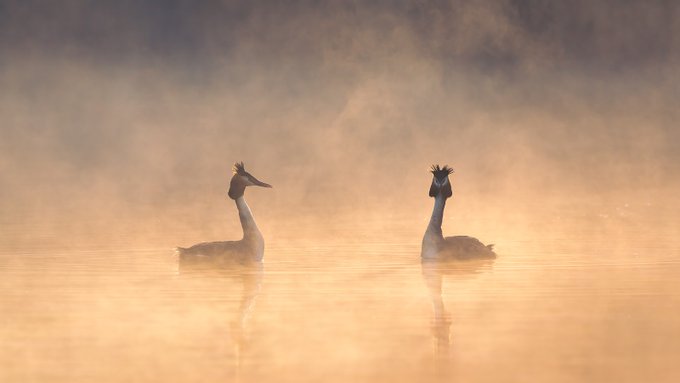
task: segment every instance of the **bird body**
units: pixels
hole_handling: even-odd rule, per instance
[[[447,199],[453,195],[449,177],[453,170],[447,166],[441,168],[437,165],[432,167],[433,179],[430,189],[429,195],[435,199],[434,207],[431,218],[422,241],[421,256],[423,260],[471,259],[490,258],[495,258],[496,254],[493,251],[493,245],[485,245],[477,239],[469,236],[458,236],[444,237],[442,233],[442,228],[443,215]]]
[[[199,243],[188,248],[177,247],[180,263],[198,263],[202,264],[209,263],[219,264],[236,263],[261,262],[264,255],[264,239],[258,228],[251,211],[244,198],[245,188],[249,186],[257,186],[271,188],[271,185],[261,182],[245,171],[243,163],[236,163],[234,167],[234,174],[230,184],[229,197],[235,201],[243,231],[243,239],[234,241],[220,241]]]

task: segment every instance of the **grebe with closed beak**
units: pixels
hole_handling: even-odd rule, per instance
[[[236,262],[240,263],[261,262],[264,254],[264,239],[256,224],[252,214],[244,198],[245,188],[251,186],[258,186],[268,188],[273,186],[258,180],[246,171],[243,162],[235,164],[233,168],[233,176],[231,180],[228,196],[235,201],[243,231],[243,239],[236,241],[223,241],[199,243],[188,248],[179,247],[176,249],[179,255],[180,263],[202,263],[207,262],[221,263]]]
[[[477,239],[469,236],[461,236],[443,237],[442,230],[442,223],[444,210],[447,199],[452,196],[452,191],[449,176],[454,170],[446,165],[443,168],[438,165],[432,165],[431,170],[433,177],[429,193],[429,196],[435,199],[432,215],[422,242],[421,257],[423,261],[434,260],[495,258],[496,256],[493,250],[493,245],[485,245]]]

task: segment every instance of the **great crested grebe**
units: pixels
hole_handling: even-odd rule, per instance
[[[207,262],[215,262],[220,263],[236,261],[240,263],[255,262],[260,262],[264,254],[264,239],[256,224],[252,214],[244,198],[244,192],[247,186],[257,186],[271,188],[269,184],[259,181],[245,170],[243,162],[235,164],[228,194],[231,199],[235,200],[243,232],[243,239],[236,241],[223,241],[199,243],[188,248],[177,247],[180,263]]]
[[[446,165],[442,168],[438,165],[432,165],[431,170],[433,178],[429,193],[429,196],[435,199],[434,207],[430,221],[422,241],[421,256],[423,260],[471,259],[490,258],[495,258],[496,254],[493,251],[493,245],[485,245],[477,239],[469,236],[456,236],[444,238],[441,229],[445,205],[448,198],[452,196],[452,191],[449,176],[454,170]]]

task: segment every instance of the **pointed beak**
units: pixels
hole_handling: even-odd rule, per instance
[[[272,186],[271,185],[260,181],[253,177],[252,178],[253,185],[268,188],[272,188]]]

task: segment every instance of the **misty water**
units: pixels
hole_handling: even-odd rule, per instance
[[[207,231],[195,228],[172,233],[150,230],[141,237],[121,228],[134,223],[112,220],[88,225],[109,227],[109,233],[70,233],[76,241],[55,240],[56,228],[15,224],[11,217],[4,217],[0,253],[0,340],[0,380],[4,382],[288,381],[293,382],[332,381],[453,381],[474,382],[525,381],[576,382],[580,381],[671,382],[680,378],[677,361],[680,356],[680,292],[679,287],[680,207],[659,195],[637,196],[633,199],[605,198],[599,203],[569,202],[542,204],[535,201],[501,211],[471,211],[454,201],[446,208],[444,234],[468,234],[496,244],[498,257],[495,261],[454,263],[439,267],[420,266],[420,240],[428,219],[430,201],[424,197],[419,209],[393,209],[380,215],[351,210],[304,213],[275,221],[254,202],[250,203],[267,239],[264,267],[237,267],[222,269],[180,269],[171,247],[204,240],[238,238],[237,226],[227,226],[229,233],[204,239]],[[234,206],[228,203],[220,212],[222,221],[237,221]]]
[[[322,1],[270,2],[244,1],[0,1],[0,383],[39,382],[680,382],[680,183],[680,1],[549,1],[526,0],[363,2]],[[173,248],[208,241],[239,239],[241,230],[234,203],[226,197],[233,163],[242,160],[250,173],[275,187],[245,194],[267,244],[262,267],[197,270],[180,268]],[[453,196],[444,212],[443,235],[469,235],[496,246],[496,261],[421,266],[420,243],[432,210],[430,165],[452,165]]]

